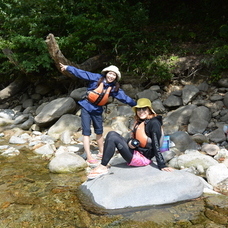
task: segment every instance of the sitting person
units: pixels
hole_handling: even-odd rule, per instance
[[[145,166],[151,164],[151,159],[155,156],[157,163],[159,169],[163,171],[173,171],[173,168],[166,166],[162,155],[160,151],[160,140],[162,136],[162,117],[157,115],[152,108],[151,101],[146,98],[142,98],[137,101],[137,105],[132,108],[135,114],[135,122],[131,137],[130,139],[126,140],[119,134],[115,131],[111,131],[107,134],[106,139],[104,145],[104,151],[102,159],[101,164],[92,170],[91,171],[88,176],[88,179],[93,179],[100,176],[108,173],[108,164],[117,149],[121,156],[125,159],[129,166]]]

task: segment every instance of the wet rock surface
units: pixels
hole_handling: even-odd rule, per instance
[[[86,180],[85,172],[70,173],[64,174],[54,174],[49,171],[48,166],[49,160],[26,149],[20,148],[21,152],[18,156],[8,157],[0,156],[0,163],[1,170],[0,175],[0,227],[14,228],[23,227],[28,227],[47,228],[51,227],[60,228],[66,227],[71,228],[80,227],[78,228],[122,227],[127,228],[134,227],[138,228],[159,227],[163,228],[172,227],[180,228],[184,227],[227,228],[226,221],[228,213],[227,196],[223,195],[206,195],[191,201],[175,204],[152,207],[140,207],[130,211],[114,210],[107,214],[102,215],[89,212],[89,206],[86,211],[78,198],[77,188]]]

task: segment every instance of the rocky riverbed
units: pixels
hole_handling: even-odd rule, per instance
[[[173,145],[168,152],[163,154],[167,163],[177,169],[182,169],[201,177],[205,182],[205,191],[201,198],[188,202],[149,208],[139,208],[132,211],[115,211],[116,215],[106,215],[98,216],[89,212],[89,208],[84,209],[77,198],[77,189],[86,179],[87,164],[81,156],[83,152],[80,124],[80,111],[76,102],[84,92],[84,88],[73,90],[70,95],[55,96],[51,93],[51,89],[44,85],[39,85],[11,101],[3,103],[0,110],[1,140],[0,152],[1,172],[1,219],[3,227],[50,227],[50,223],[55,227],[132,227],[132,223],[137,227],[155,227],[159,224],[164,227],[187,227],[227,227],[227,198],[228,160],[226,127],[228,123],[228,79],[220,81],[217,86],[212,86],[203,81],[193,85],[192,83],[173,84],[166,87],[153,86],[147,90],[141,90],[130,85],[123,85],[124,90],[131,96],[135,98],[146,97],[152,101],[153,107],[157,113],[163,115],[165,133],[170,136]],[[115,101],[108,105],[104,113],[105,134],[111,130],[115,130],[127,137],[132,123],[132,109]],[[92,140],[92,151],[97,154],[96,144]],[[59,159],[61,154],[66,159]],[[55,164],[54,160],[63,161]]]
[[[223,228],[227,227],[227,217],[228,213],[227,196],[215,194],[207,194],[197,199],[170,205],[142,208],[136,208],[133,210],[124,210],[110,211],[110,214],[97,215],[88,211],[89,208],[85,209],[78,199],[77,189],[86,179],[85,171],[61,174],[54,174],[50,172],[48,168],[49,160],[41,155],[33,154],[35,153],[17,144],[17,149],[20,150],[20,155],[8,157],[0,156],[0,165],[1,169],[0,176],[0,209],[0,227],[16,228],[21,227],[25,227],[47,228],[51,227],[60,228],[64,227],[73,228],[77,227],[82,228],[109,228],[120,227],[129,228],[133,226],[137,228],[148,227],[159,227],[163,228],[172,227],[204,227]],[[1,139],[0,143],[6,145],[7,142]]]

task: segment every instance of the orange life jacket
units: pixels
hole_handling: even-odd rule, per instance
[[[140,145],[138,146],[143,147],[149,148],[150,146],[151,141],[152,143],[152,139],[146,135],[145,129],[146,121],[144,121],[140,123],[136,123],[134,124],[133,133],[133,138],[134,138],[140,141]],[[164,134],[163,130],[161,127],[162,135],[160,141],[160,146],[161,146],[163,142]]]
[[[96,105],[101,106],[105,105],[108,101],[109,95],[111,91],[112,87],[108,87],[107,89],[104,89],[104,84],[102,81],[99,86],[95,89],[87,92],[87,96],[86,98],[92,103]]]

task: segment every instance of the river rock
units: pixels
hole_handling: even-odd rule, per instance
[[[192,138],[195,142],[199,144],[208,143],[209,140],[208,139],[206,136],[200,133],[197,133],[193,135]]]
[[[82,99],[82,97],[84,97],[86,95],[87,89],[86,87],[80,87],[82,88],[78,88],[74,90],[70,93],[70,98],[71,96],[74,100],[78,101]]]
[[[122,209],[132,207],[140,207],[156,205],[161,205],[178,202],[185,200],[193,199],[202,195],[204,186],[201,180],[193,174],[183,171],[176,170],[171,172],[160,171],[154,164],[143,167],[130,167],[126,165],[126,162],[118,163],[118,162],[111,166],[108,174],[85,182],[78,189],[95,204],[105,209]]]
[[[166,125],[174,124],[179,125],[187,125],[189,122],[189,120],[193,112],[196,107],[196,105],[186,105],[188,106],[183,106],[173,111],[169,112],[165,118],[164,117],[163,124]]]
[[[205,152],[209,155],[214,156],[217,154],[220,149],[217,145],[205,143],[205,144],[202,145],[201,151]]]
[[[198,147],[196,142],[191,138],[187,132],[182,131],[178,131],[170,135],[171,139],[175,144],[175,147],[179,150],[183,152],[188,149],[197,149],[197,147]]]
[[[60,118],[62,115],[67,114],[72,114],[76,109],[76,104],[73,98],[69,97],[65,98],[59,98],[52,101],[44,106],[40,112],[35,118],[35,120],[36,124],[37,124],[44,127],[45,126],[47,126],[51,124]]]
[[[51,161],[48,166],[50,171],[53,173],[65,173],[74,172],[80,170],[81,170],[87,167],[87,164],[85,160],[80,156],[73,153],[63,152],[65,153],[56,154],[56,155]]]
[[[227,92],[224,97],[224,101],[223,101],[226,108],[228,108],[228,92]]]
[[[54,152],[53,146],[49,144],[46,144],[40,147],[35,149],[34,151],[36,154],[47,155],[52,155]]]
[[[161,100],[160,99],[156,99],[158,100],[154,100],[152,103],[152,106],[155,111],[157,114],[161,114],[165,112],[166,109],[165,108]]]
[[[9,143],[14,144],[22,144],[26,143],[26,140],[22,139],[21,137],[15,136],[14,135],[10,138]]]
[[[191,101],[198,95],[199,91],[199,90],[196,86],[192,85],[187,85],[183,88],[182,93],[182,97],[184,106],[185,105],[189,103]]]
[[[5,151],[1,153],[2,156],[13,157],[11,156],[16,156],[20,154],[20,151],[17,149],[13,147],[9,147],[9,148],[5,150]]]
[[[226,178],[226,179],[218,183],[215,188],[217,191],[225,195],[228,195],[228,178]]]
[[[226,135],[225,135],[223,130],[221,127],[217,129],[208,134],[208,138],[212,141],[217,143],[222,142],[226,140]]]
[[[220,182],[226,179],[227,177],[228,179],[228,168],[225,166],[226,165],[221,163],[221,164],[214,165],[209,167],[206,172],[206,175],[208,183],[212,185],[213,186],[215,186]]]
[[[81,126],[81,121],[80,117],[77,116],[72,114],[66,114],[62,116],[61,116],[59,120],[53,125],[49,128],[48,133],[48,135],[52,137],[57,140],[58,139],[60,138],[62,134],[66,131],[75,132],[77,132]]]
[[[179,97],[172,94],[163,102],[163,103],[165,107],[178,107],[182,105],[183,105],[182,99]]]
[[[151,89],[146,89],[148,90],[144,90],[142,91],[137,93],[136,95],[137,99],[142,98],[147,98],[151,100],[152,101],[156,100],[157,98],[158,100],[159,94],[157,92]]]
[[[186,168],[193,167],[197,169],[200,167],[200,168],[199,172],[201,173],[206,171],[210,166],[217,165],[218,163],[217,161],[210,156],[202,154],[199,151],[195,150],[186,150],[185,153],[171,160],[169,163],[170,166],[180,169],[181,168]]]

